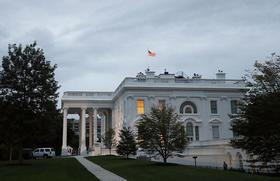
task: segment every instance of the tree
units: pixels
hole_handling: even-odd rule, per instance
[[[13,133],[18,130],[18,126],[15,121],[16,120],[18,119],[16,112],[16,111],[12,105],[7,102],[0,101],[0,142],[6,143],[4,144],[7,145],[9,150],[9,161],[13,160],[12,159],[12,158],[14,147],[17,143],[18,141],[16,135],[14,134]]]
[[[117,145],[116,150],[118,154],[123,156],[125,155],[127,159],[129,155],[135,155],[137,150],[135,137],[130,127],[123,127],[123,128],[120,132],[120,140]]]
[[[232,119],[232,130],[238,137],[233,138],[231,141],[232,146],[246,150],[250,154],[257,156],[257,160],[265,162],[272,162],[280,159],[280,116],[279,112],[280,108],[280,56],[273,54],[266,62],[260,63],[256,61],[254,65],[255,69],[245,76],[247,85],[249,89],[240,103],[240,111],[235,115],[231,115]]]
[[[173,155],[173,152],[183,152],[187,144],[186,136],[184,126],[178,121],[179,117],[174,111],[172,107],[164,106],[161,108],[152,107],[149,114],[143,114],[141,118],[137,124],[138,132],[138,137],[139,145],[146,153],[151,154],[155,153],[161,156],[163,159],[164,164],[166,164],[169,157]]]
[[[55,123],[59,118],[59,111],[56,107],[58,95],[58,83],[55,79],[55,73],[56,65],[51,65],[50,61],[47,61],[41,48],[36,48],[36,41],[24,48],[20,45],[13,44],[8,46],[8,55],[2,58],[2,69],[0,73],[0,82],[1,86],[0,91],[0,97],[1,105],[11,105],[4,108],[3,112],[10,112],[15,116],[7,115],[6,119],[1,119],[0,125],[5,125],[0,132],[3,131],[7,134],[7,138],[12,137],[17,141],[17,145],[19,149],[19,161],[22,162],[22,148],[24,143],[29,143],[36,139],[53,140],[55,136],[54,130],[48,128],[53,128]],[[7,126],[13,128],[13,131],[6,130]],[[12,125],[18,125],[15,127]]]
[[[102,138],[103,143],[104,141],[104,146],[105,144],[106,148],[110,149],[109,150],[111,156],[111,149],[114,144],[115,144],[114,135],[115,137],[115,132],[114,130],[110,128],[106,133],[105,131],[105,134]]]

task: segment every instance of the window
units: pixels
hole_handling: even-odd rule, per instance
[[[50,152],[50,149],[45,149],[45,152]]]
[[[195,133],[196,141],[199,141],[199,127],[197,126],[195,126]]]
[[[44,152],[44,149],[40,149],[40,152]]]
[[[193,139],[193,124],[190,122],[188,122],[186,126],[186,133],[188,140],[188,141],[192,141]]]
[[[187,136],[193,136],[193,127],[192,123],[188,122],[190,123],[187,123],[187,129],[186,127]]]
[[[164,100],[159,100],[159,107],[158,105],[159,110],[162,110],[165,105],[166,101]]]
[[[193,111],[191,107],[189,106],[187,106],[185,110],[185,113],[189,114],[193,113]]]
[[[213,125],[212,128],[213,135],[213,139],[218,139],[219,137],[219,126],[215,125]]]
[[[137,113],[140,114],[144,114],[144,100],[137,100]]]
[[[197,114],[197,108],[195,104],[193,102],[189,101],[186,101],[182,103],[180,107],[180,113],[183,114],[187,114],[185,113],[190,114]]]
[[[39,149],[36,149],[35,152],[39,152]]]
[[[210,101],[211,110],[211,114],[217,114],[217,101],[213,100]]]
[[[231,100],[231,113],[233,114],[237,114],[237,101],[235,100]]]

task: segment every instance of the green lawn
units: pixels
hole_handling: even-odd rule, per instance
[[[111,156],[98,156],[96,157],[88,157],[89,160],[93,162],[98,164],[104,168],[113,172],[120,176],[125,178],[131,181],[142,181],[151,180],[155,181],[158,180],[162,181],[166,180],[171,181],[177,180],[196,181],[275,181],[279,181],[280,179],[275,177],[267,177],[247,174],[243,173],[204,168],[198,168],[191,166],[178,165],[172,164],[173,165],[164,166],[156,162],[147,161],[141,160],[127,160],[119,157]]]
[[[0,181],[57,181],[64,181],[87,180],[99,180],[91,174],[74,158],[62,158],[60,159],[55,159],[27,160],[23,162],[25,164],[20,166],[16,165],[7,165],[7,162],[0,162]]]

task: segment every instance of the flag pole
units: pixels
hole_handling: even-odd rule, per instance
[[[149,56],[147,56],[147,69],[149,70],[150,69],[149,64],[149,59],[150,61]],[[147,53],[149,51],[148,47],[147,49]]]

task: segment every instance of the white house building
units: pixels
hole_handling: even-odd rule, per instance
[[[114,92],[90,92],[70,91],[64,92],[62,99],[62,106],[64,115],[63,128],[63,136],[62,155],[66,155],[67,137],[67,114],[76,114],[80,115],[80,141],[79,146],[80,154],[99,154],[100,145],[97,141],[97,114],[105,116],[103,123],[105,131],[112,127],[117,132],[124,126],[129,126],[135,129],[135,123],[141,116],[141,114],[149,112],[151,107],[165,104],[174,107],[175,111],[180,115],[180,120],[185,126],[188,139],[190,143],[183,154],[184,158],[172,158],[171,161],[180,162],[186,164],[193,162],[193,156],[197,156],[197,163],[201,165],[222,167],[224,160],[229,167],[233,167],[238,168],[242,167],[247,155],[240,150],[234,149],[229,145],[229,141],[233,136],[230,126],[231,121],[229,115],[237,113],[237,101],[241,99],[246,89],[244,80],[226,79],[226,74],[220,71],[216,74],[216,79],[203,79],[200,75],[196,74],[191,78],[180,75],[170,74],[167,72],[157,75],[148,69],[143,73],[138,73],[136,77],[126,77],[117,88]],[[86,147],[86,115],[88,113],[89,125],[89,143]]]

